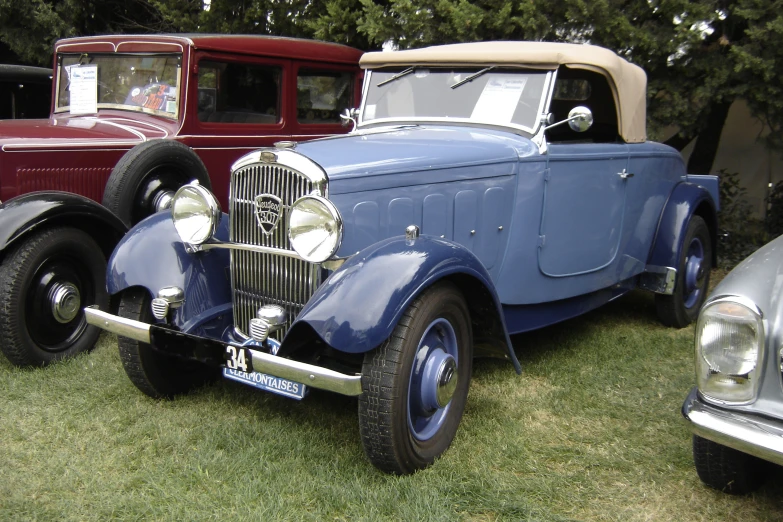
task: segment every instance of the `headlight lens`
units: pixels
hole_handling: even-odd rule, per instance
[[[202,186],[195,184],[190,184],[179,188],[172,201],[171,207],[173,223],[176,230],[183,242],[192,245],[201,245],[214,235],[220,220],[221,213],[219,204],[213,194]]]
[[[718,300],[707,306],[700,312],[695,335],[697,384],[703,396],[722,401],[735,402],[747,402],[755,399],[758,389],[764,345],[764,332],[762,318],[756,306],[750,302],[742,303],[743,299],[729,297]]]
[[[341,243],[343,231],[342,220],[336,207],[330,201],[318,196],[305,196],[295,201],[291,209],[289,217],[289,238],[293,247],[300,256],[308,262],[321,263],[331,258],[338,249]]]

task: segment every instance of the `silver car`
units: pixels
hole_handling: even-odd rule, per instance
[[[701,480],[709,486],[733,494],[747,493],[759,487],[765,479],[771,463],[783,465],[783,306],[783,235],[754,253],[737,266],[714,290],[701,309],[696,326],[695,345],[696,386],[689,394],[681,410],[693,432],[693,452],[696,469]]]

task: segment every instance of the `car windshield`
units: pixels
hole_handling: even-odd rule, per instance
[[[110,108],[152,113],[171,118],[177,118],[181,62],[181,54],[83,54],[64,54],[58,56],[56,112],[69,112],[73,114],[91,114],[102,108]]]
[[[398,67],[371,71],[361,116],[361,123],[377,123],[385,121],[407,122],[436,121],[448,121],[509,126],[533,133],[538,125],[543,108],[546,89],[552,72],[493,67],[452,68],[418,67]]]

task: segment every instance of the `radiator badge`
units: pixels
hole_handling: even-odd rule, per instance
[[[262,194],[255,197],[254,203],[255,205],[255,213],[258,224],[266,235],[271,234],[278,222],[282,206],[281,199],[271,194]]]

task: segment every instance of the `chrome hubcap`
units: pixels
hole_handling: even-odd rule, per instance
[[[449,356],[446,360],[441,363],[437,376],[437,382],[436,399],[439,407],[445,407],[450,401],[456,389],[457,383],[457,367],[455,359]]]
[[[174,196],[174,192],[170,190],[164,190],[155,195],[153,203],[156,213],[170,208]]]
[[[81,306],[81,297],[78,288],[70,282],[64,283],[57,283],[53,285],[50,291],[50,300],[52,309],[52,313],[56,321],[63,324],[72,321],[79,313]]]

